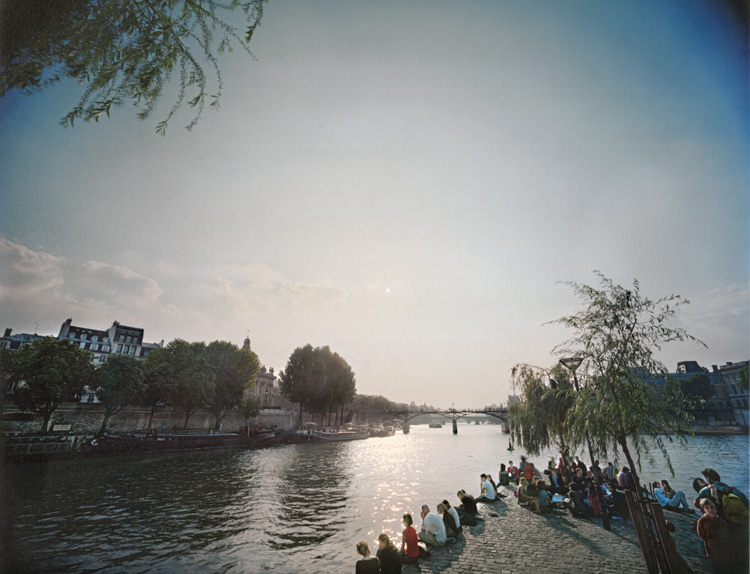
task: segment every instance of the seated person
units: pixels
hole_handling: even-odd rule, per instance
[[[459,515],[461,525],[473,526],[477,526],[477,520],[479,517],[476,503],[473,497],[461,490],[456,493],[461,503],[456,509]]]
[[[370,555],[370,551],[367,542],[363,540],[356,544],[357,553],[361,556],[360,557],[356,564],[356,574],[380,574],[380,562],[378,558]]]
[[[456,538],[458,534],[458,526],[455,521],[454,517],[449,513],[443,503],[439,503],[437,506],[437,510],[438,514],[442,516],[443,523],[445,528],[446,534],[448,538]]]
[[[519,505],[529,506],[534,512],[539,512],[539,505],[535,489],[533,493],[529,491],[529,484],[527,478],[521,478],[519,486],[516,491]]]
[[[476,498],[476,502],[494,502],[497,498],[495,489],[492,483],[488,479],[486,474],[482,474],[480,478],[481,478],[481,496]]]
[[[377,552],[377,557],[380,562],[380,574],[400,574],[402,562],[398,551],[395,547],[386,533],[381,533],[378,538],[379,548]]]
[[[412,527],[413,522],[411,514],[407,513],[403,514],[402,522],[404,529],[402,534],[401,557],[402,564],[412,564],[416,563],[419,555],[420,548],[418,544],[418,536],[416,530]]]
[[[509,475],[506,468],[505,464],[501,463],[500,468],[499,477],[498,481],[500,485],[508,485],[509,483]]]
[[[672,510],[679,510],[681,506],[682,509],[693,514],[694,510],[689,507],[685,495],[683,491],[677,491],[671,499],[664,495],[661,485],[658,481],[653,481],[652,485],[656,499],[662,507]]]
[[[564,501],[568,506],[573,516],[586,518],[589,517],[591,511],[586,503],[582,494],[577,484],[572,481],[569,485],[569,498]]]
[[[432,546],[444,546],[447,541],[447,535],[443,521],[435,514],[431,513],[428,505],[422,505],[421,515],[423,521],[421,531],[417,534],[420,541]]]
[[[572,481],[581,489],[588,486],[586,476],[585,477],[584,472],[581,468],[577,468],[575,475],[572,477]]]
[[[451,506],[447,500],[443,500],[442,503],[448,513],[452,516],[457,527],[457,533],[462,533],[462,527],[460,517],[456,509]]]
[[[545,484],[542,480],[538,480],[536,485],[537,489],[537,493],[538,509],[542,512],[546,512],[551,510],[551,497],[550,493],[546,490]]]
[[[518,484],[519,480],[520,472],[519,468],[513,465],[513,461],[509,461],[508,468],[508,472],[510,481]]]
[[[662,490],[665,496],[670,499],[674,497],[675,493],[675,492],[671,487],[671,486],[667,480],[662,480],[661,482],[662,486]]]

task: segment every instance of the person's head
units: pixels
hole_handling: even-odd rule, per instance
[[[508,466],[511,467],[513,466],[513,461],[511,461],[513,460],[509,461]]]
[[[704,479],[700,478],[695,478],[693,482],[693,487],[696,492],[698,492],[709,485]]]
[[[443,500],[442,503],[446,510],[449,510],[451,507],[450,503],[446,500]]]
[[[705,477],[709,484],[713,484],[720,481],[720,476],[714,469],[708,468],[704,468],[700,473]]]
[[[543,480],[537,480],[536,485],[538,491],[542,491],[547,489]]]
[[[652,487],[661,489],[661,486],[659,482],[657,481],[653,481],[652,483]]]
[[[584,474],[582,468],[578,468],[576,471],[577,476],[579,477],[583,477]]]
[[[458,496],[459,500],[463,501],[464,497],[465,497],[465,493],[461,490],[460,489],[457,493],[457,498]]]
[[[612,462],[610,460],[608,463],[608,466],[612,466],[612,467],[614,466]]]
[[[626,473],[630,473],[629,468],[624,466],[622,469],[622,472]]]
[[[671,487],[668,481],[666,480],[661,480],[662,488],[666,491],[671,491]]]
[[[595,460],[594,463],[594,465],[598,466],[599,464],[599,460]]]
[[[446,510],[445,506],[441,503],[440,502],[437,506],[437,510],[438,514],[443,514]]]
[[[717,509],[716,505],[711,497],[707,497],[701,499],[699,503],[700,507],[706,515],[713,517],[717,515]]]
[[[362,540],[362,541],[358,542],[356,546],[357,552],[359,554],[363,557],[366,557],[370,555],[370,552],[368,544],[366,541]]]
[[[382,533],[378,536],[378,540],[379,546],[382,549],[393,545],[387,533]]]
[[[525,478],[521,478],[520,483],[521,485],[525,487],[528,486],[528,480]]]
[[[501,463],[500,466],[500,472],[502,473],[506,471],[506,467],[505,464]]]
[[[424,518],[430,511],[430,509],[428,505],[423,505],[421,509],[421,517]]]
[[[405,513],[402,518],[402,523],[406,526],[404,527],[409,527],[413,524],[413,520],[411,514],[409,513]]]
[[[487,477],[487,475],[485,474],[481,474],[480,477],[483,482],[486,481]]]
[[[570,482],[568,486],[570,490],[576,491],[578,490],[578,486],[577,483],[573,482]]]

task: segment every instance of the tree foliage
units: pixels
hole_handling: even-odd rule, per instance
[[[96,391],[96,396],[102,404],[104,409],[104,416],[99,433],[103,433],[110,418],[122,410],[125,405],[137,404],[142,400],[145,389],[144,379],[144,371],[141,362],[134,358],[122,355],[113,355],[97,371],[98,387]]]
[[[339,354],[331,352],[328,346],[314,348],[309,344],[296,349],[290,357],[284,370],[280,373],[279,382],[281,394],[291,401],[299,403],[304,410],[316,414],[330,413],[355,399],[356,389],[355,375],[348,363]]]
[[[209,99],[211,106],[217,107],[224,86],[217,56],[237,45],[251,55],[249,43],[262,18],[265,0],[123,0],[116,2],[97,0],[5,0],[0,6],[0,96],[15,87],[28,94],[43,90],[63,78],[70,78],[84,85],[84,94],[62,121],[63,126],[72,126],[75,119],[98,120],[103,113],[109,117],[111,107],[127,100],[132,101],[140,118],[147,118],[173,76],[178,76],[176,101],[164,119],[157,124],[156,130],[163,135],[171,118],[186,103],[196,110],[188,129],[197,124]],[[244,34],[229,22],[236,12],[242,12],[246,23]],[[215,77],[215,93],[209,95],[209,75]]]
[[[81,349],[69,341],[44,338],[22,346],[19,350],[8,356],[9,369],[8,380],[11,384],[15,384],[14,399],[20,408],[40,415],[43,420],[41,431],[46,431],[51,416],[62,402],[78,400],[87,384],[93,386],[95,376],[89,352]]]
[[[715,389],[708,375],[704,373],[696,373],[685,379],[675,379],[672,377],[667,377],[664,388],[665,392],[670,399],[684,402],[686,408],[691,409],[696,409],[705,408],[706,400],[712,397],[715,393]]]
[[[254,386],[259,366],[257,355],[253,352],[243,350],[231,343],[222,341],[213,341],[205,348],[205,356],[208,364],[215,374],[215,388],[209,408],[215,418],[215,429],[218,429],[221,422],[228,412],[241,406],[246,391]]]
[[[512,387],[518,392],[520,401],[509,405],[509,420],[512,440],[524,448],[529,454],[536,455],[553,445],[563,452],[578,445],[571,443],[568,418],[575,399],[575,391],[569,372],[565,368],[558,364],[549,370],[525,364],[518,364],[512,370]]]
[[[674,439],[683,440],[689,429],[690,416],[678,402],[669,400],[653,381],[652,376],[666,373],[667,369],[653,354],[669,342],[691,341],[704,344],[681,328],[670,327],[667,323],[687,301],[674,294],[654,301],[641,295],[638,281],[634,280],[632,288],[626,290],[598,272],[600,288],[572,282],[568,283],[583,302],[584,308],[580,311],[552,322],[573,330],[571,338],[556,347],[553,352],[561,356],[577,356],[583,360],[578,373],[583,386],[575,396],[567,421],[571,441],[582,443],[588,430],[593,450],[604,457],[619,447],[625,456],[637,483],[642,454],[649,454],[651,440],[672,468],[666,445]]]

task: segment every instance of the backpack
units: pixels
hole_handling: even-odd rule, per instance
[[[748,520],[748,509],[740,497],[730,492],[721,496],[721,504],[725,520],[734,524],[746,524]]]

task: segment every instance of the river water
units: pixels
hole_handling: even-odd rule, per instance
[[[456,491],[461,488],[477,495],[482,471],[497,477],[500,462],[519,461],[521,451],[508,452],[509,437],[496,425],[458,425],[459,435],[453,435],[449,424],[438,430],[412,425],[410,434],[335,444],[302,444],[255,451],[206,452],[62,462],[35,465],[5,466],[2,472],[5,568],[13,572],[68,573],[190,573],[219,572],[248,574],[258,572],[312,573],[354,571],[356,541],[367,540],[374,549],[377,535],[384,531],[400,542],[402,513],[410,511],[419,524],[419,509],[424,502],[433,508],[444,498],[456,504]],[[717,469],[724,481],[748,492],[749,452],[748,436],[702,436],[691,439],[687,447],[671,446],[670,452],[676,475],[673,479],[659,455],[643,462],[642,481],[665,478],[692,500],[691,481],[705,465]],[[545,467],[551,452],[530,459]],[[577,453],[588,463],[588,457],[582,450]]]

